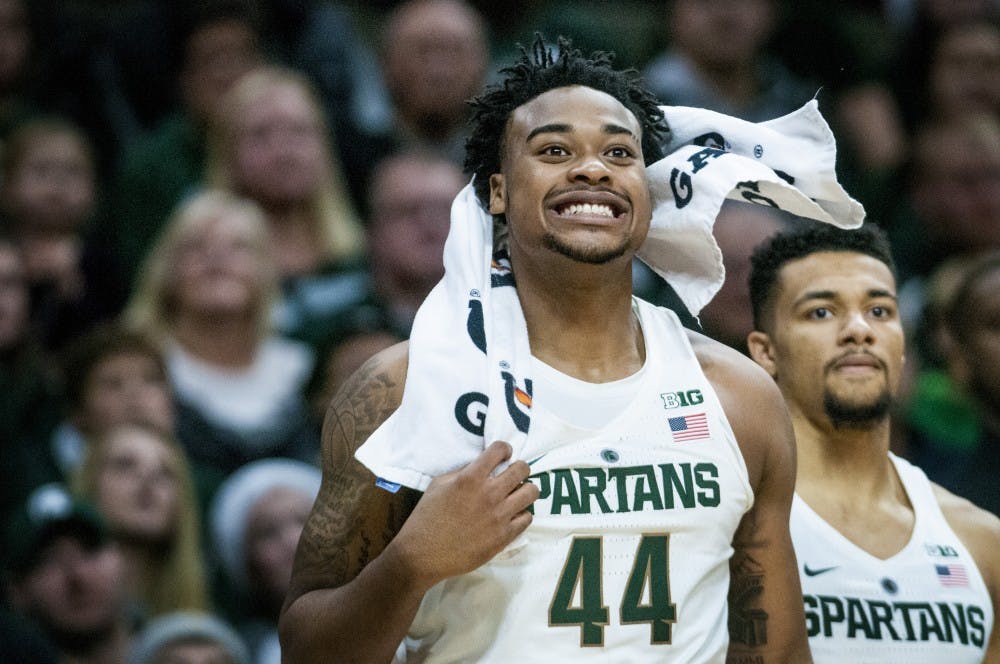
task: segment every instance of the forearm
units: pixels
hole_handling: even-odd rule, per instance
[[[279,626],[283,661],[297,664],[336,662],[355,663],[390,662],[413,620],[428,586],[411,571],[391,545],[369,564],[350,583],[334,588],[323,588],[306,592],[289,604],[282,615]]]

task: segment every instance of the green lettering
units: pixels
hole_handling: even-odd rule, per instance
[[[699,463],[694,467],[695,477],[695,484],[700,490],[697,495],[698,504],[705,507],[718,507],[720,503],[720,487],[717,480],[719,475],[718,469],[716,465],[712,463]]]
[[[920,613],[920,641],[929,641],[931,635],[934,635],[938,641],[944,641],[944,635],[940,624],[937,617],[930,604],[924,604]]]
[[[859,629],[864,635],[864,637],[869,639],[873,638],[873,631],[866,611],[860,599],[854,598],[847,598],[847,621],[848,629],[847,634],[848,638],[856,638]]]
[[[653,467],[651,466],[643,466],[638,469],[639,475],[637,473],[635,489],[633,511],[644,511],[647,503],[651,504],[653,510],[663,510],[663,502],[660,488],[657,483]]]
[[[530,480],[538,480],[535,482],[539,488],[539,496],[537,500],[542,500],[547,498],[550,496],[551,488],[551,484],[548,472],[542,472],[528,476]],[[530,513],[534,514],[534,504],[528,506],[528,509]]]
[[[833,635],[832,623],[839,622],[843,622],[845,617],[843,605],[840,599],[836,597],[826,596],[819,596],[823,621],[823,629],[824,636],[829,637]]]
[[[582,514],[583,510],[580,503],[580,498],[574,481],[571,472],[567,469],[557,469],[552,472],[555,478],[551,508],[551,514],[561,514],[564,506],[568,506],[571,514]]]
[[[906,641],[915,641],[916,637],[909,611],[913,608],[919,608],[920,604],[916,603],[906,603],[900,602],[893,605],[895,609],[901,613],[903,617],[904,625],[906,629]]]
[[[603,468],[580,468],[575,470],[579,477],[579,485],[581,502],[586,513],[596,513],[591,501],[595,501],[602,514],[607,514],[613,512],[604,497],[607,481],[607,477]]]
[[[944,640],[948,642],[954,642],[956,634],[960,643],[964,645],[968,645],[968,630],[965,613],[961,604],[955,603],[953,612],[951,605],[940,601],[937,605],[941,613],[944,631]],[[952,634],[954,629],[955,635]]]
[[[807,637],[813,637],[819,634],[821,624],[819,616],[816,611],[818,604],[816,597],[809,595],[803,595],[805,610],[807,633]]]
[[[883,639],[879,625],[884,624],[892,640],[897,641],[901,640],[892,623],[892,606],[886,602],[880,601],[867,601],[873,620],[873,629],[876,639]]]
[[[625,513],[629,511],[629,507],[627,487],[627,479],[632,469],[630,467],[608,468],[608,479],[612,480],[615,484],[618,503],[618,507],[616,511],[619,513]]]
[[[985,640],[985,630],[984,626],[985,616],[982,608],[978,606],[967,606],[968,616],[968,623],[971,628],[970,639],[973,645],[979,647],[983,647]]]
[[[692,472],[690,463],[679,464],[683,478],[676,472],[677,465],[668,463],[669,464],[659,464],[663,481],[665,507],[669,509],[674,508],[674,497],[675,493],[680,499],[682,506],[686,508],[691,508],[695,506]]]

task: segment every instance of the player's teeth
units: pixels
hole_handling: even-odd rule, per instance
[[[597,204],[582,203],[584,204],[572,204],[562,212],[567,215],[575,215],[579,214],[592,215],[597,215],[611,217],[613,216],[613,212],[609,206]]]

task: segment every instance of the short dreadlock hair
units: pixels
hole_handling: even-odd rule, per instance
[[[475,176],[474,184],[476,195],[485,207],[489,202],[489,177],[501,170],[505,134],[511,114],[515,109],[549,90],[572,85],[586,86],[608,94],[623,104],[639,121],[642,133],[641,145],[646,165],[663,158],[663,143],[669,134],[669,128],[656,98],[639,84],[638,72],[633,69],[617,70],[612,67],[613,54],[597,51],[586,57],[564,37],[558,37],[555,56],[540,34],[536,35],[530,50],[520,46],[521,56],[514,64],[499,71],[506,77],[498,83],[488,86],[481,95],[470,101],[472,112],[470,137],[466,142],[465,171]]]
[[[829,251],[858,253],[873,257],[886,265],[894,277],[896,272],[889,243],[885,234],[882,230],[870,223],[854,230],[847,230],[822,222],[800,219],[795,221],[791,229],[774,235],[756,248],[752,254],[749,281],[754,330],[767,331],[765,319],[774,299],[780,270],[788,263],[816,253]]]

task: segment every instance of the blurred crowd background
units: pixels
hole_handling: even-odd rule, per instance
[[[278,662],[276,622],[301,527],[319,487],[320,426],[332,393],[373,353],[406,338],[418,304],[440,277],[451,200],[467,181],[462,164],[468,100],[536,33],[569,36],[580,49],[614,51],[617,65],[635,67],[664,104],[701,106],[758,122],[782,116],[816,97],[837,138],[839,179],[892,239],[908,341],[907,373],[894,412],[894,451],[921,464],[933,480],[996,513],[1000,510],[1000,102],[1000,14],[996,0],[476,0],[356,0],[0,0],[0,522],[4,523],[0,650],[14,662]],[[751,323],[746,281],[749,256],[755,244],[792,221],[759,206],[726,203],[715,227],[728,273],[723,292],[690,325],[742,351]],[[680,307],[668,286],[637,264],[635,292],[665,306]]]

